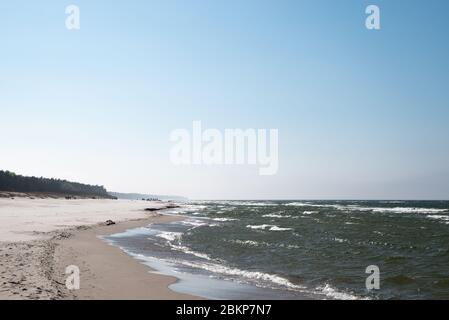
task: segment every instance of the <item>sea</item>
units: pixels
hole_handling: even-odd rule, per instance
[[[158,273],[174,276],[179,280],[170,286],[172,290],[212,299],[449,299],[449,201],[290,201],[192,201],[165,213],[184,216],[182,220],[168,223],[154,224],[105,237],[105,241],[120,248]]]

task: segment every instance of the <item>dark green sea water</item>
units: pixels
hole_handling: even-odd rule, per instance
[[[200,201],[191,203],[174,213],[185,215],[187,219],[181,222],[149,226],[107,238],[139,258],[151,258],[155,261],[166,261],[165,268],[172,268],[180,275],[185,274],[196,275],[264,289],[268,297],[290,298],[383,299],[449,299],[449,202],[445,201]],[[365,271],[369,265],[379,266],[380,274],[380,290],[366,290],[365,281],[369,275]],[[243,293],[239,298],[246,298]]]

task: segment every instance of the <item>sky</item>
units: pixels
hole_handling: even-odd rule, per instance
[[[19,174],[62,178],[85,183],[104,185],[109,191],[180,195],[195,199],[449,199],[449,32],[449,1],[282,0],[278,1],[194,0],[127,1],[79,0],[19,1],[0,2],[0,169],[13,171]],[[170,132],[181,128],[192,130],[192,121],[201,121],[203,128],[277,129],[279,134],[279,169],[275,175],[262,176],[255,165],[175,165],[170,160]],[[381,30],[367,30],[365,9],[370,3],[380,7]],[[65,7],[72,4],[80,7],[80,30],[67,30]]]

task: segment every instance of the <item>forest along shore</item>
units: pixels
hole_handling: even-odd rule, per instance
[[[8,192],[13,194],[22,193],[28,194],[30,193],[49,194],[53,197],[56,195],[66,195],[67,198],[73,198],[71,196],[87,198],[95,198],[116,199],[116,197],[110,195],[107,191],[104,186],[95,185],[91,185],[59,179],[20,175],[10,171],[0,170],[0,195],[3,193],[8,194]]]

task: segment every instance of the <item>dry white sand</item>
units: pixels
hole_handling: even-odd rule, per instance
[[[168,203],[118,200],[81,200],[16,198],[14,199],[0,199],[0,299],[176,299],[193,297],[172,292],[167,288],[168,284],[173,283],[176,279],[152,273],[148,268],[124,253],[118,248],[108,245],[97,236],[118,232],[126,229],[174,218],[146,212],[144,208],[164,208]],[[68,291],[65,286],[65,267],[74,264],[81,268],[81,289],[76,291]],[[105,220],[112,220],[118,223],[112,226],[104,226]]]
[[[83,225],[94,225],[110,219],[116,222],[124,221],[134,219],[142,219],[148,217],[144,210],[147,207],[165,207],[167,203],[157,202],[131,201],[125,200],[88,200],[84,199],[78,200],[52,199],[30,199],[26,198],[4,199],[0,198],[0,242],[14,242],[36,240],[46,237],[45,233],[57,230],[67,229]]]

